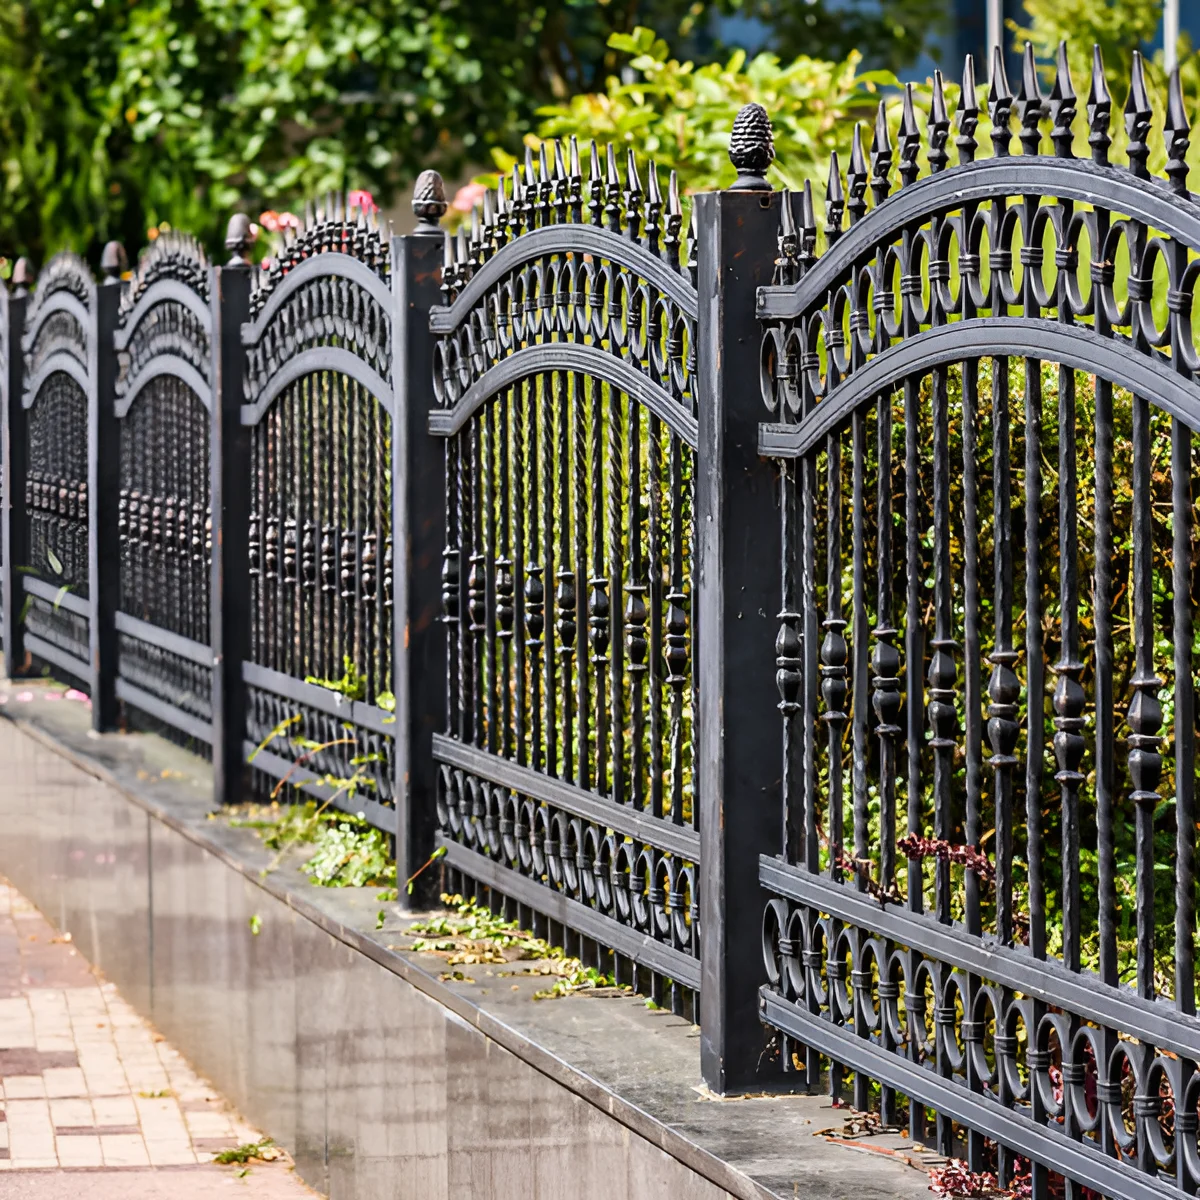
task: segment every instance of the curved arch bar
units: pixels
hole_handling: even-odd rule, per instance
[[[90,326],[90,316],[87,307],[72,293],[64,290],[51,294],[39,308],[32,323],[22,336],[21,345],[23,350],[27,355],[34,348],[43,326],[50,317],[59,312],[65,312],[74,317],[87,337]]]
[[[288,360],[286,364],[268,380],[253,403],[243,405],[241,409],[241,425],[255,426],[279,394],[292,383],[306,375],[325,371],[346,375],[361,384],[382,403],[391,415],[394,411],[394,400],[391,387],[380,375],[358,357],[339,347],[318,347],[304,352]]]
[[[189,362],[173,355],[164,354],[155,356],[149,360],[129,384],[127,389],[115,402],[114,413],[117,418],[124,418],[143,389],[153,380],[164,376],[176,378],[186,385],[211,412],[212,398],[211,386]]]
[[[889,241],[907,226],[920,223],[931,215],[1004,194],[1010,197],[1032,194],[1103,205],[1106,209],[1130,215],[1200,251],[1200,205],[1193,199],[1172,193],[1164,180],[1136,178],[1123,168],[1098,166],[1091,161],[1018,156],[984,161],[930,176],[896,193],[845,232],[802,279],[790,287],[763,287],[758,292],[757,314],[760,319],[794,319],[819,302],[853,265],[870,259],[877,245]]]
[[[679,306],[687,317],[696,318],[698,309],[697,294],[689,280],[644,248],[609,230],[588,225],[565,224],[550,226],[523,234],[503,248],[479,269],[452,304],[431,310],[430,329],[435,334],[453,333],[491,288],[511,272],[527,261],[553,253],[589,254],[604,258],[631,270],[658,289]]]
[[[1096,374],[1143,397],[1195,430],[1200,430],[1200,388],[1177,374],[1165,360],[1133,351],[1125,341],[1102,337],[1083,327],[1065,326],[1047,319],[1007,317],[964,320],[919,334],[878,355],[850,376],[797,425],[761,424],[759,428],[759,453],[765,457],[796,458],[804,456],[860,406],[907,378],[959,361],[993,356],[1034,357]]]
[[[241,334],[243,347],[255,347],[282,305],[299,289],[316,279],[333,276],[347,279],[362,287],[390,316],[392,311],[392,295],[390,287],[373,271],[358,259],[339,252],[315,254],[289,271],[267,301],[262,311],[254,321],[242,325]]]
[[[152,308],[160,304],[170,302],[178,303],[189,310],[199,321],[206,335],[211,336],[212,316],[209,304],[191,288],[177,280],[163,279],[152,283],[133,308],[122,320],[114,335],[114,346],[119,351],[126,349],[141,322]]]
[[[57,373],[65,373],[75,380],[86,396],[91,396],[91,383],[86,369],[73,354],[63,351],[59,351],[47,357],[35,376],[29,381],[22,399],[23,408],[28,409],[32,407],[49,377]]]
[[[665,390],[627,363],[596,347],[572,345],[568,343],[551,343],[525,348],[488,369],[466,392],[451,409],[434,411],[429,417],[429,430],[432,435],[449,437],[458,433],[474,413],[492,396],[524,378],[546,371],[569,371],[600,379],[632,396],[669,426],[686,444],[695,449],[698,441],[697,421]]]

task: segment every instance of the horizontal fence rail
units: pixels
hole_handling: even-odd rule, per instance
[[[78,256],[57,255],[36,279],[23,259],[0,297],[0,639],[10,676],[49,672],[90,695],[95,728],[150,727],[210,758],[218,803],[295,797],[361,816],[392,843],[402,905],[425,906],[439,889],[471,895],[699,1024],[700,1070],[713,1090],[819,1089],[967,1163],[975,1189],[1136,1200],[1200,1192],[1200,1029],[1195,1010],[1195,444],[1200,428],[1200,355],[1191,317],[1200,264],[1200,201],[1187,190],[1188,125],[1177,73],[1158,129],[1135,57],[1120,156],[1111,148],[1113,106],[1098,53],[1087,100],[1075,95],[1063,48],[1048,96],[1030,51],[1014,96],[997,55],[985,100],[969,59],[952,117],[939,74],[922,121],[911,90],[882,102],[872,134],[853,124],[849,161],[832,161],[820,220],[811,195],[772,192],[770,116],[747,104],[730,130],[731,189],[688,199],[650,163],[572,141],[542,144],[449,235],[440,177],[417,178],[415,234],[394,238],[358,193],[321,200],[258,266],[248,218],[231,219],[222,267],[186,237],[164,232],[127,272],[120,247],[105,247],[98,281]]]

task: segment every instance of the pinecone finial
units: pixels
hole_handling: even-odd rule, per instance
[[[730,138],[729,151],[730,160],[738,172],[738,178],[730,190],[771,190],[771,186],[763,177],[775,156],[772,128],[766,108],[757,103],[749,103],[742,107],[735,118]]]
[[[438,223],[448,208],[443,179],[437,171],[428,169],[421,172],[415,183],[412,204],[413,210],[419,221],[416,233],[439,232]]]

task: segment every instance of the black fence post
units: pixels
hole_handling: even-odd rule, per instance
[[[249,651],[250,597],[248,558],[248,522],[250,487],[250,430],[241,423],[245,357],[242,345],[242,324],[250,319],[251,268],[246,255],[254,239],[248,217],[237,213],[229,222],[226,244],[232,255],[225,267],[214,270],[211,284],[213,388],[210,437],[212,715],[212,742],[214,798],[217,805],[237,803],[244,799],[246,704],[242,667]]]
[[[25,655],[21,614],[25,598],[19,569],[28,559],[26,495],[27,461],[27,414],[23,404],[24,362],[21,345],[29,288],[33,281],[33,272],[27,260],[22,257],[14,266],[11,292],[7,298],[4,336],[6,376],[0,434],[2,450],[3,492],[0,510],[0,641],[5,657],[6,673],[13,678],[24,669]]]
[[[758,855],[777,849],[780,805],[780,742],[774,650],[780,594],[776,487],[773,468],[757,454],[758,427],[766,412],[758,388],[761,329],[756,317],[756,289],[771,283],[779,216],[778,197],[758,175],[738,180],[744,189],[697,196],[698,278],[697,377],[700,385],[697,472],[699,754],[697,774],[702,870],[700,885],[702,1074],[709,1087],[723,1094],[763,1080],[764,1031],[759,1020],[758,990],[765,977],[760,945],[765,897],[758,881]]]
[[[418,178],[413,207],[421,221],[413,235],[392,239],[394,330],[393,386],[395,402],[392,443],[394,682],[396,726],[395,751],[396,857],[400,904],[414,908],[422,906],[435,890],[437,871],[421,871],[409,896],[404,885],[428,862],[434,847],[437,768],[432,755],[432,736],[444,719],[446,700],[444,632],[441,626],[441,572],[445,533],[444,444],[427,429],[432,403],[433,340],[429,328],[430,309],[441,302],[440,285],[444,235],[436,223],[447,209],[441,176],[429,170]]]
[[[123,287],[121,278],[128,264],[122,245],[112,241],[104,247],[101,263],[102,283],[96,288],[89,377],[91,381],[88,445],[88,578],[90,651],[92,678],[92,726],[99,731],[115,729],[118,720],[116,612],[119,606],[119,559],[118,506],[120,483],[120,429],[114,410],[118,363],[114,339]]]

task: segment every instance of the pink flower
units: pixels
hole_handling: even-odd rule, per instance
[[[260,265],[263,270],[269,270],[272,265],[272,261],[269,256],[262,259]]]
[[[280,214],[272,210],[268,210],[261,213],[259,220],[259,224],[264,228],[270,232],[277,232],[280,228]]]
[[[24,703],[32,702],[34,698],[32,692],[28,691],[24,691],[17,694],[15,698],[17,702]]]
[[[457,212],[470,213],[476,204],[481,201],[487,189],[483,184],[475,183],[468,183],[457,190],[451,206]]]
[[[277,213],[278,230],[297,229],[300,227],[300,220],[296,215],[290,212]]]
[[[347,200],[349,208],[359,208],[368,213],[376,212],[378,207],[371,193],[365,190],[353,190],[349,192]]]
[[[65,694],[64,698],[69,701],[84,702],[90,702],[88,696],[84,693],[76,689],[69,689]]]

